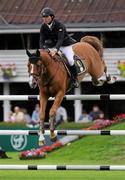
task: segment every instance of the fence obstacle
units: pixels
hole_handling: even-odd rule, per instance
[[[0,168],[0,170],[98,170],[102,171],[100,170],[111,171],[109,170],[114,171],[125,171],[125,165],[2,165],[1,163]]]
[[[65,95],[63,99],[64,100],[125,100],[125,94],[105,94],[95,95],[97,94],[93,95],[89,95],[85,94],[86,95]],[[39,95],[0,95],[0,101],[8,100],[13,101],[19,101],[17,100],[24,101],[30,101],[39,100]],[[54,98],[52,97],[50,97],[49,100],[54,100]]]
[[[122,135],[120,136],[124,135],[123,136],[125,135],[125,130],[55,130],[55,133],[58,135],[80,135],[78,136],[83,135],[112,135],[110,136],[118,135],[116,136]],[[39,135],[39,131],[37,130],[0,130],[0,135]],[[45,135],[50,135],[50,131],[49,130],[45,130]]]

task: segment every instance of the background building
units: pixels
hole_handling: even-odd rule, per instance
[[[4,78],[0,74],[0,94],[38,94],[38,89],[34,90],[30,89],[28,84],[27,57],[25,53],[25,48],[31,49],[35,49],[39,48],[39,32],[42,21],[40,14],[41,9],[48,6],[54,9],[57,19],[60,19],[65,25],[70,35],[78,41],[80,40],[80,38],[86,35],[93,35],[98,37],[103,43],[105,49],[104,52],[104,58],[108,66],[109,73],[117,76],[118,80],[116,84],[112,85],[108,85],[106,84],[102,87],[93,87],[90,81],[90,77],[85,78],[81,84],[81,89],[77,89],[76,91],[71,93],[96,94],[112,93],[117,94],[125,92],[124,87],[125,79],[120,76],[117,67],[117,60],[125,60],[125,51],[124,47],[125,43],[125,5],[122,0],[86,0],[60,0],[56,1],[52,0],[24,0],[15,0],[13,1],[9,0],[1,1],[0,10],[0,65],[14,63],[16,67],[17,76],[8,80]],[[30,114],[35,104],[28,102],[13,102],[5,101],[0,103],[0,120],[7,119],[8,112],[10,108],[13,108],[17,104],[28,109]],[[95,102],[99,104],[104,111],[111,117],[116,113],[125,112],[124,102],[110,102],[105,105],[105,102]],[[82,106],[83,102],[75,101],[75,113],[75,120],[80,113]],[[70,110],[74,108],[73,102],[68,102],[68,106],[66,102],[63,102],[63,105],[68,109],[69,117],[74,118]],[[84,106],[86,106],[89,110],[94,102],[88,102],[84,102]],[[49,102],[48,107],[48,111],[52,102]]]

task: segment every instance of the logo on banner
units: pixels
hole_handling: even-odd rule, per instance
[[[12,146],[15,150],[20,151],[24,149],[26,147],[27,143],[27,136],[25,135],[11,135],[11,144]]]

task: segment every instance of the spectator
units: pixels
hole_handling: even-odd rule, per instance
[[[83,111],[78,120],[79,123],[84,123],[91,122],[92,121],[92,117],[88,114],[87,114],[86,110],[83,110]]]
[[[40,106],[41,105],[37,104],[36,103],[35,108],[32,114],[31,119],[31,124],[36,127],[40,126],[39,125],[39,119],[40,121],[39,114]]]
[[[25,119],[24,114],[21,110],[19,106],[15,106],[14,108],[13,119],[14,117],[14,122],[25,122]]]
[[[65,108],[61,106],[57,109],[57,110],[55,118],[55,126],[57,127],[59,124],[67,122],[67,112]]]
[[[23,108],[22,111],[24,113],[24,117],[26,124],[29,124],[31,122],[31,118],[27,111],[27,109]]]
[[[12,122],[11,123],[15,122],[15,117],[14,119],[13,113],[14,112],[10,111],[8,117],[8,122]]]
[[[100,112],[101,112],[100,108],[96,105],[94,105],[91,112],[88,114],[91,116],[92,120],[93,121],[97,119],[99,119]]]
[[[105,120],[105,115],[103,111],[100,111],[99,115],[99,119],[104,120]]]

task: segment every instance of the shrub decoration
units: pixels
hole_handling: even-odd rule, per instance
[[[117,66],[118,69],[121,76],[124,77],[125,77],[125,61],[120,62],[122,61],[118,61]]]
[[[10,63],[12,64],[0,64],[0,68],[1,74],[2,75],[4,79],[9,79],[13,77],[16,77],[17,73],[16,72],[16,67],[14,63]]]

